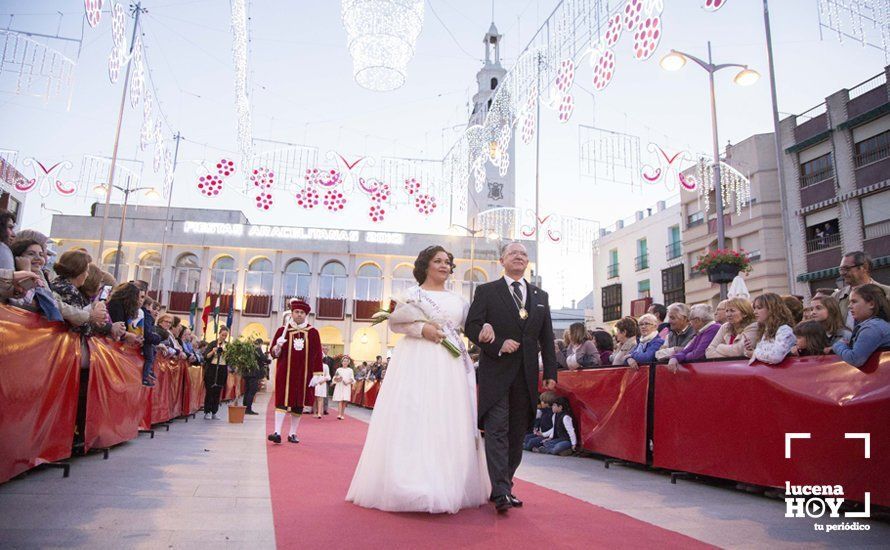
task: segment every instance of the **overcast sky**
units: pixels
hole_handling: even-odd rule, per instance
[[[333,150],[351,159],[359,156],[440,159],[457,136],[452,127],[464,124],[484,50],[482,39],[492,20],[492,5],[483,0],[429,0],[416,54],[408,67],[407,84],[398,90],[384,94],[365,90],[354,82],[337,0],[263,1],[250,3],[250,87],[254,138],[316,146],[322,155]],[[591,96],[591,68],[579,68],[574,92],[577,106],[570,124],[558,124],[555,112],[545,110],[542,119],[542,214],[557,213],[598,220],[604,227],[677,192],[662,185],[636,190],[579,177],[579,123],[639,135],[645,159],[647,143],[654,142],[670,150],[708,151],[711,145],[706,73],[691,65],[676,73],[661,71],[657,60],[672,47],[705,57],[707,40],[712,40],[716,62],[746,63],[765,75],[755,87],[735,87],[730,69],[717,75],[720,142],[737,142],[753,134],[772,131],[761,1],[732,0],[716,14],[703,11],[699,0],[664,0],[664,33],[658,52],[645,63],[631,58],[632,38],[626,32],[616,47],[617,69],[611,86]],[[416,214],[391,217],[382,225],[369,223],[366,202],[355,200],[340,214],[298,211],[292,196],[281,192],[271,212],[257,212],[252,199],[227,188],[216,200],[201,196],[194,185],[201,163],[237,154],[230,9],[228,0],[145,0],[142,27],[152,79],[166,119],[165,134],[169,137],[178,129],[183,136],[172,204],[241,209],[253,223],[414,231],[423,219]],[[122,84],[108,81],[106,59],[112,43],[108,13],[96,29],[83,24],[82,1],[0,1],[0,23],[13,29],[83,37],[82,49],[62,44],[57,47],[78,58],[69,109],[66,97],[44,101],[12,93],[8,76],[2,77],[0,148],[18,151],[18,168],[30,156],[46,164],[69,159],[74,165],[62,179],[78,180],[83,155],[111,155]],[[771,5],[780,112],[799,114],[839,88],[850,87],[884,70],[884,53],[827,34],[820,40],[816,0],[774,0]],[[508,69],[557,0],[495,1],[494,19],[504,37],[503,58]],[[590,287],[589,266],[553,247],[543,255],[542,273],[559,303],[583,296]],[[75,198],[30,196],[27,203],[23,226],[48,230],[52,212],[40,205],[70,213],[86,213],[94,197],[83,185]],[[138,149],[141,108],[125,108],[120,157],[144,161],[143,183],[157,185],[150,157]],[[521,146],[516,150],[520,204],[528,208],[534,201],[534,148]],[[448,217],[442,208],[423,229],[447,231]],[[165,204],[139,196],[137,204]]]

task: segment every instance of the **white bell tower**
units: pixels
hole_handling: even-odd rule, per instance
[[[471,228],[474,224],[474,217],[480,212],[500,207],[512,207],[516,205],[515,194],[514,148],[515,130],[508,149],[510,162],[506,175],[501,176],[497,167],[486,161],[486,180],[481,191],[476,192],[475,181],[471,173],[468,185],[468,223]],[[501,65],[500,49],[503,36],[498,31],[493,21],[483,40],[485,47],[485,58],[483,66],[477,73],[477,91],[473,97],[473,110],[467,126],[483,124],[499,85],[508,71]]]

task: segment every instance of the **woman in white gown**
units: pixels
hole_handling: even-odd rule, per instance
[[[451,333],[450,341],[457,343],[453,330],[462,328],[469,306],[460,296],[445,290],[445,283],[453,271],[453,256],[439,246],[426,248],[416,259],[414,274],[420,285],[409,290],[404,302],[418,307],[430,322],[408,322],[402,323],[390,322],[390,329],[406,336],[396,345],[373,412],[364,448],[346,498],[359,506],[391,511],[442,513],[456,513],[462,508],[475,507],[488,502],[491,489],[482,442],[477,428],[475,374],[465,352],[456,359],[440,342]]]

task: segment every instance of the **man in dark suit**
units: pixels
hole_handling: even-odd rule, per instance
[[[556,387],[557,370],[552,323],[547,293],[526,281],[523,277],[528,265],[527,251],[521,243],[513,242],[502,247],[500,261],[505,273],[504,277],[478,287],[468,313],[466,331],[468,338],[482,350],[477,375],[479,390],[479,427],[485,431],[485,444],[488,469],[492,484],[492,499],[499,513],[522,505],[522,501],[512,494],[513,476],[522,458],[524,437],[534,418],[538,397],[539,351],[543,362],[543,384],[545,389],[552,390]]]

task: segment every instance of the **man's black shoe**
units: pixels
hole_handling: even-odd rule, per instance
[[[523,506],[523,502],[514,495],[513,494],[509,494],[508,496],[510,500],[513,507],[519,508]]]
[[[496,507],[497,512],[502,514],[507,512],[511,508],[514,506],[508,494],[494,498],[495,509]]]
[[[281,444],[281,437],[278,433],[273,433],[268,436],[268,440],[273,442],[277,444]]]
[[[294,435],[289,435],[287,439],[288,442],[291,443],[299,443],[299,439]]]
[[[258,413],[249,409],[248,408],[245,412],[245,414],[250,415],[258,415]]]

